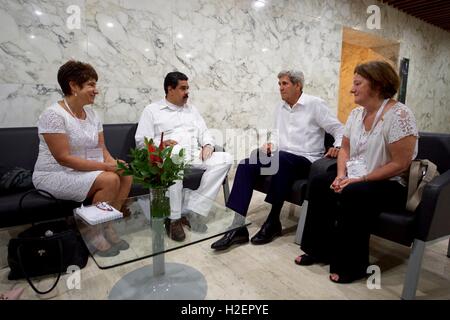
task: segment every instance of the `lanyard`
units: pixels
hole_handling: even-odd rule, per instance
[[[373,123],[370,130],[367,135],[366,141],[368,140],[374,129],[378,123],[380,119],[385,107],[390,99],[388,98],[389,99],[385,99],[377,112]],[[364,125],[364,120],[366,115],[366,111],[365,111],[362,118],[361,123],[361,128],[358,142],[356,146],[356,150],[355,155],[359,155],[363,143],[362,142],[362,135],[363,137],[365,130],[366,132]]]

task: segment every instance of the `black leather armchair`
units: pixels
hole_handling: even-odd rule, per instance
[[[401,212],[384,212],[380,215],[373,231],[373,234],[406,246],[413,246],[410,254],[402,294],[402,299],[414,299],[419,278],[422,260],[426,245],[450,237],[450,134],[445,134],[420,132],[418,159],[426,159],[430,160],[436,164],[441,175],[432,180],[424,189],[422,200],[415,212],[409,212],[405,210]],[[450,241],[447,256],[450,257]]]
[[[415,212],[408,212],[406,209],[400,212],[384,212],[380,214],[373,229],[372,234],[405,246],[412,247],[408,263],[401,299],[414,299],[419,278],[423,255],[426,245],[450,237],[450,134],[445,134],[421,132],[419,140],[419,150],[417,159],[428,159],[436,164],[441,175],[432,180],[424,189],[422,200]],[[307,210],[307,200],[302,207],[299,225],[297,230],[296,243],[300,244]],[[450,257],[450,241],[447,256]]]

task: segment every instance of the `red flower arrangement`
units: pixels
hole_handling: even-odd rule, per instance
[[[184,149],[181,149],[178,154],[172,154],[173,146],[163,147],[163,134],[162,132],[160,143],[157,148],[152,139],[148,140],[146,137],[144,141],[145,147],[138,149],[131,149],[130,156],[132,160],[128,163],[117,162],[117,168],[121,175],[128,176],[133,176],[134,183],[140,184],[147,188],[166,188],[174,184],[176,180],[182,180],[184,171],[186,165],[184,157]]]

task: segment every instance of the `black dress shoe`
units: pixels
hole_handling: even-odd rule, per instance
[[[217,250],[223,250],[228,249],[231,245],[235,244],[239,244],[246,243],[249,241],[249,235],[248,231],[246,227],[243,227],[226,233],[222,238],[215,242],[211,245],[211,248]]]
[[[265,244],[270,242],[276,237],[281,235],[281,229],[282,231],[281,223],[265,222],[261,228],[256,235],[251,238],[251,243],[256,245]]]

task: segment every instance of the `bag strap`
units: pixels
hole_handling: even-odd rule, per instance
[[[420,161],[412,161],[410,167],[408,181],[408,194],[407,199],[410,200],[417,189],[419,182],[419,177],[421,178],[422,177],[422,173],[420,171]]]
[[[45,291],[40,291],[40,290],[36,288],[28,274],[26,273],[22,260],[22,256],[21,251],[22,245],[18,246],[17,251],[17,253],[19,265],[23,274],[24,274],[27,281],[34,291],[39,294],[46,294],[52,291],[57,285],[61,276],[63,268],[63,253],[61,241],[60,239],[56,239],[58,240],[59,255],[60,257],[59,262],[60,260],[60,266],[58,275],[54,283],[51,287],[51,288]]]
[[[424,187],[438,174],[436,165],[430,161],[426,160],[421,160],[419,161],[413,161],[411,165],[410,174],[410,179],[408,187],[408,199],[406,207],[407,210],[414,212],[421,200],[423,192]],[[421,172],[421,164],[426,165],[427,169],[425,175]],[[414,187],[418,185],[419,177],[423,177],[420,183],[414,193]]]
[[[23,204],[25,198],[31,194],[37,193],[47,198],[54,200],[57,205],[58,205],[60,210],[63,208],[61,202],[54,196],[49,192],[41,189],[33,189],[28,191],[22,195],[19,201],[19,211],[22,212],[24,211]]]
[[[37,193],[45,196],[53,200],[58,204],[60,204],[60,202],[50,193],[44,190],[40,189],[33,189],[26,192],[26,193],[22,195],[19,201],[19,210],[22,211],[23,209],[23,202],[25,198],[31,194]]]

